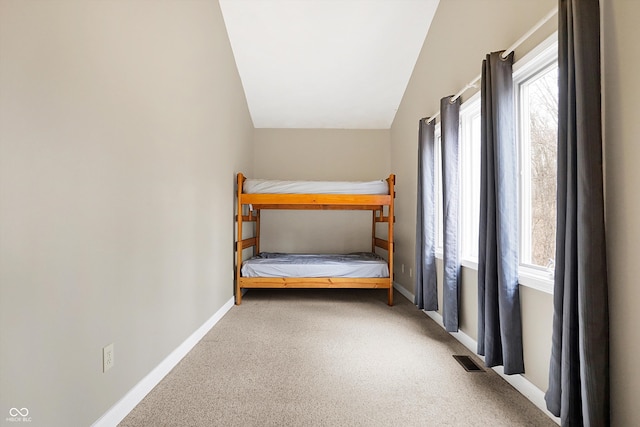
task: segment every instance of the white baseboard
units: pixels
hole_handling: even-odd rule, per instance
[[[560,418],[556,417],[547,410],[544,398],[544,392],[539,389],[522,375],[505,375],[502,366],[491,368],[523,395],[555,422],[560,425]],[[477,349],[477,341],[463,332],[449,333],[473,353],[484,361],[484,357],[476,353]],[[413,302],[415,298],[414,295],[401,285],[394,282],[394,288],[409,300]],[[444,329],[443,318],[437,311],[425,311],[425,314],[433,320]]]
[[[123,420],[144,398],[195,346],[206,334],[234,305],[234,298],[231,298],[209,319],[171,353],[157,366],[137,384],[100,418],[91,427],[111,427],[115,426]]]
[[[394,281],[393,285],[395,290],[396,290],[401,294],[407,299],[413,303],[415,300],[415,296],[411,293],[405,288],[401,285]]]

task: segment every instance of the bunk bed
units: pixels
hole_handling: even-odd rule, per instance
[[[393,258],[395,175],[391,174],[387,179],[368,182],[275,181],[248,179],[241,173],[237,174],[236,252],[235,289],[235,301],[237,305],[241,304],[243,290],[254,288],[347,288],[388,289],[388,305],[393,305]],[[371,252],[346,254],[284,254],[260,252],[260,224],[261,210],[363,210],[372,212]],[[376,228],[377,223],[387,223],[387,239],[377,237]],[[243,260],[244,249],[252,249],[252,257]],[[386,259],[376,253],[376,248],[386,251]],[[249,233],[242,227],[246,223],[254,224]],[[243,237],[250,233],[252,237]]]

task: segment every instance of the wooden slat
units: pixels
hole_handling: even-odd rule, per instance
[[[255,215],[251,216],[247,215],[242,215],[242,221],[245,222],[255,222],[257,221],[257,217]],[[238,221],[238,217],[236,214],[236,221]]]
[[[378,238],[375,238],[375,244],[376,246],[386,250],[390,249],[389,248],[389,242],[386,240]]]
[[[388,289],[391,285],[391,280],[388,278],[293,278],[283,277],[267,278],[261,277],[257,278],[241,277],[239,281],[241,288],[353,288],[376,289]]]
[[[241,247],[243,250],[250,247],[255,246],[257,243],[257,239],[254,237],[242,240],[239,242],[236,242],[236,244],[234,247],[235,251],[237,248],[238,243],[240,243]],[[242,263],[241,259],[239,263]]]

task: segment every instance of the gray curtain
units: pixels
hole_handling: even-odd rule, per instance
[[[435,166],[434,159],[435,139],[434,135],[435,129],[435,119],[429,123],[427,119],[421,119],[419,123],[417,196],[416,241],[415,304],[421,309],[432,311],[438,310],[436,279],[435,251],[436,241],[435,224],[436,220],[435,195]]]
[[[458,237],[459,231],[458,211],[459,201],[459,123],[461,99],[457,98],[454,102],[451,96],[441,99],[440,109],[441,115],[441,137],[443,200],[443,322],[447,332],[457,332],[459,327],[459,302],[460,298],[459,275],[460,270]]]
[[[560,417],[564,426],[606,426],[610,424],[609,375],[609,324],[603,193],[601,109],[600,84],[600,53],[599,0],[560,0],[558,14],[559,106],[556,265],[555,272],[553,337],[548,390],[545,397],[549,411]]]
[[[481,88],[481,182],[478,267],[478,353],[485,356],[485,364],[489,367],[503,365],[505,374],[524,373],[521,318],[518,279],[519,232],[518,227],[518,161],[515,134],[515,116],[512,73],[513,53],[503,60],[500,52],[493,52],[483,62]]]

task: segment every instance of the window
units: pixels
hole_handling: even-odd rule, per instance
[[[551,293],[553,286],[552,280],[555,255],[557,130],[558,126],[557,39],[554,35],[514,64],[514,87],[517,112],[517,132],[520,168],[519,196],[520,216],[520,258],[519,279],[521,284]],[[479,92],[461,105],[460,124],[460,225],[461,265],[477,269],[480,192],[481,136],[481,104]],[[442,178],[440,125],[436,126],[435,142],[437,223],[437,255],[442,256],[443,237]]]
[[[514,84],[517,109],[517,121],[519,145],[520,177],[520,252],[521,276],[531,275],[548,278],[552,277],[555,257],[556,201],[558,106],[558,85],[557,44],[552,40],[542,45],[539,49],[523,58],[524,64],[514,71]]]
[[[435,141],[434,153],[435,169],[434,167],[435,189],[436,193],[435,195],[437,212],[436,225],[437,234],[436,247],[436,253],[442,256],[443,248],[443,226],[444,222],[443,207],[443,194],[442,171],[441,139],[441,130],[440,123],[438,123],[435,128],[434,135],[434,143]]]
[[[521,220],[521,257],[523,263],[536,266],[547,266],[555,255],[556,185],[556,158],[558,113],[557,96],[557,64],[538,72],[532,79],[520,84],[520,97],[521,115],[520,119],[522,151],[521,164],[521,193],[523,198]]]
[[[478,93],[463,104],[461,108],[460,121],[460,204],[461,258],[462,262],[468,261],[477,262],[478,254],[480,190],[481,123],[481,113],[480,94]]]

